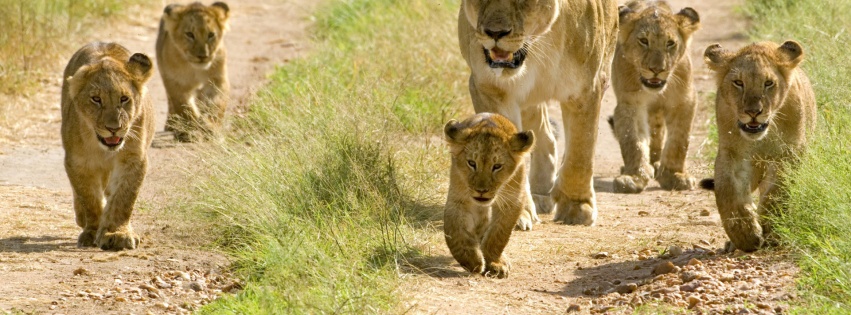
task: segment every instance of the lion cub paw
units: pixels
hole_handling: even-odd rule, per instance
[[[523,231],[531,231],[534,224],[542,222],[539,218],[535,209],[535,204],[527,204],[521,212],[520,216],[517,221],[516,225],[516,229]]]
[[[488,277],[495,277],[501,279],[507,278],[509,276],[510,264],[507,259],[504,258],[500,261],[490,262],[488,263],[484,272],[484,275]]]
[[[675,191],[691,190],[695,188],[697,182],[694,177],[689,176],[689,174],[685,173],[679,173],[669,172],[662,170],[659,174],[656,179],[659,183],[662,188],[666,190],[677,190]]]
[[[571,225],[580,225],[593,226],[597,216],[597,210],[588,201],[581,201],[565,200],[565,201],[558,201],[557,210],[553,221]]]
[[[97,230],[85,229],[78,237],[77,247],[83,248],[84,247],[95,247],[95,242]]]
[[[113,250],[115,251],[127,249],[134,249],[138,246],[140,239],[137,235],[130,230],[112,232],[108,232],[104,229],[101,229],[98,233],[97,237],[95,241],[95,245],[103,250]]]
[[[638,176],[626,175],[620,175],[614,179],[613,184],[613,189],[615,193],[619,193],[634,194],[639,193],[643,191],[647,185],[648,180]]]

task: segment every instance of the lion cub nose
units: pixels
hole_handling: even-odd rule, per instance
[[[476,189],[475,191],[480,194],[484,194],[489,192],[489,189]]]
[[[513,31],[510,29],[494,29],[486,28],[484,31],[486,35],[487,35],[495,40],[495,41],[510,34]]]
[[[755,118],[763,112],[762,109],[746,109],[745,112],[747,114],[753,118]]]

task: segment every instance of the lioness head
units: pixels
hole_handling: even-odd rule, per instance
[[[553,0],[464,0],[462,6],[466,19],[476,31],[475,39],[482,45],[482,52],[489,67],[498,70],[505,76],[510,76],[519,72],[522,68],[532,45],[539,36],[549,32],[559,13],[559,1]],[[544,55],[537,58],[546,58]]]
[[[775,114],[784,102],[790,86],[790,82],[797,66],[804,58],[803,48],[796,41],[787,41],[780,45],[769,42],[756,43],[745,47],[734,53],[725,50],[718,44],[710,45],[705,51],[705,60],[710,69],[716,72],[718,85],[717,91],[719,119],[726,115],[731,119],[735,117],[742,136],[747,139],[758,140],[764,137]]]
[[[491,205],[505,182],[510,179],[518,167],[522,167],[524,155],[531,150],[534,142],[534,134],[530,131],[518,132],[513,124],[506,118],[498,114],[480,113],[461,122],[452,120],[446,124],[444,130],[452,155],[452,167],[462,175],[470,196],[476,203],[486,206]]]
[[[678,14],[673,14],[669,6],[664,2],[633,1],[619,8],[619,14],[620,30],[618,44],[621,48],[621,52],[638,68],[639,75],[638,79],[647,90],[661,91],[665,86],[675,66],[686,53],[692,34],[699,29],[699,15],[695,10],[689,7],[682,9]]]
[[[198,67],[207,68],[213,60],[221,45],[223,33],[228,29],[229,6],[222,2],[216,2],[209,6],[205,6],[200,3],[196,2],[189,5],[172,4],[165,8],[163,16],[164,26],[173,42],[182,54],[185,60]]]
[[[145,93],[145,83],[149,80],[153,73],[151,60],[144,54],[136,53],[127,60],[116,60],[107,56],[96,63],[81,67],[72,76],[67,78],[69,86],[69,96],[79,117],[87,127],[92,129],[99,143],[106,149],[110,151],[117,151],[123,147],[126,137],[134,137],[130,128],[141,112],[142,98]]]

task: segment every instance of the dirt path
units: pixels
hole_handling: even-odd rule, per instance
[[[604,119],[614,112],[616,101],[611,88],[604,98],[595,157],[595,185],[599,212],[598,225],[590,228],[553,224],[551,215],[543,215],[544,224],[538,225],[530,232],[514,232],[506,252],[512,259],[512,273],[509,279],[497,280],[469,275],[453,260],[438,234],[434,236],[437,241],[422,248],[427,257],[409,262],[408,281],[398,291],[412,298],[406,309],[413,313],[458,314],[552,314],[570,312],[633,312],[631,306],[662,303],[676,307],[688,307],[690,302],[696,303],[694,310],[713,313],[727,311],[735,313],[745,309],[753,313],[772,313],[782,310],[795,270],[790,264],[779,261],[778,254],[724,254],[719,250],[727,239],[720,222],[712,193],[703,191],[675,192],[664,191],[654,182],[640,195],[612,194],[612,182],[623,164],[618,144]],[[702,144],[709,124],[714,124],[706,110],[715,105],[706,100],[714,91],[714,81],[703,62],[702,53],[709,44],[720,43],[726,47],[740,47],[746,43],[744,18],[735,16],[735,7],[743,4],[741,0],[692,1],[668,0],[675,10],[691,5],[701,16],[702,29],[697,32],[691,47],[700,112],[695,119],[688,164],[689,171],[698,178],[711,175]],[[653,275],[654,267],[671,260],[680,271],[660,276]],[[663,254],[671,245],[684,252],[678,255]],[[551,117],[561,117],[556,106],[551,106]],[[692,257],[701,262],[686,266]]]
[[[226,273],[227,260],[221,255],[199,249],[199,235],[184,235],[180,224],[167,220],[169,209],[163,209],[164,201],[174,197],[170,188],[180,181],[180,169],[185,167],[192,146],[150,149],[150,169],[133,218],[134,227],[144,240],[139,249],[117,253],[75,248],[78,230],[74,220],[70,187],[62,163],[64,154],[59,137],[59,103],[61,72],[67,60],[56,67],[57,76],[36,96],[27,101],[45,102],[48,111],[27,122],[32,127],[22,128],[16,139],[0,140],[0,280],[0,313],[16,310],[28,313],[100,314],[122,313],[182,313],[212,299],[217,295],[232,288],[234,282]],[[305,30],[315,3],[309,0],[241,0],[229,2],[232,14],[230,32],[226,36],[232,94],[231,111],[238,111],[264,82],[265,75],[276,66],[305,53],[308,45]],[[161,7],[133,8],[128,22],[107,26],[90,40],[117,41],[135,52],[143,52],[154,58],[154,48]],[[167,110],[165,93],[159,75],[155,76],[148,85],[157,110],[157,130],[162,130]]]

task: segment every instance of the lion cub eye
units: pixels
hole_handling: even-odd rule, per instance
[[[775,83],[773,81],[769,80],[764,83],[765,87],[768,87],[769,88],[775,85]]]
[[[210,42],[214,40],[215,38],[215,34],[213,33],[208,33],[208,38],[206,39]]]
[[[476,168],[476,162],[472,160],[468,160],[467,163],[469,166],[475,170]]]
[[[125,103],[130,100],[129,99],[127,96],[126,96],[122,96],[120,97],[120,101],[121,103]]]
[[[100,97],[98,96],[93,96],[92,98],[91,96],[91,101],[96,104],[100,105],[102,101]]]
[[[640,44],[644,46],[646,46],[650,43],[649,42],[646,38],[640,38],[639,41]]]
[[[497,171],[501,169],[502,169],[503,165],[501,164],[494,164],[493,167],[493,171]]]
[[[743,83],[741,80],[735,80],[734,79],[733,84],[738,87],[743,87],[744,84]]]
[[[190,32],[186,32],[185,35],[189,40],[193,40],[194,42],[195,38],[194,34]]]
[[[667,43],[667,47],[670,48],[674,48],[676,45],[677,44],[673,41],[669,40]]]

